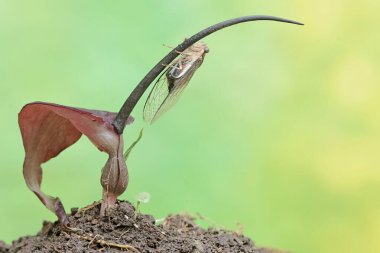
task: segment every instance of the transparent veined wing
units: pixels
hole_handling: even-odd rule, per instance
[[[148,97],[145,103],[143,111],[143,117],[145,121],[152,123],[158,110],[169,94],[168,82],[166,76],[168,69],[166,69],[157,80],[148,96]]]
[[[145,121],[152,123],[158,119],[162,115],[172,107],[178,100],[183,91],[189,82],[195,71],[199,66],[198,64],[193,64],[186,74],[177,79],[171,80],[172,87],[168,88],[170,83],[167,77],[167,73],[170,67],[162,74],[156,82],[146,101],[144,108],[143,115]]]

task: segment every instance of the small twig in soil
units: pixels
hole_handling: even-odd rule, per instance
[[[91,241],[89,242],[88,247],[89,249],[90,246],[94,241],[98,235],[95,235]]]
[[[80,232],[78,231],[83,231],[82,229],[78,228],[70,227],[62,226],[63,232],[63,233],[67,234],[66,232],[73,233]]]
[[[117,248],[121,249],[128,250],[135,252],[140,252],[139,250],[132,246],[127,244],[120,244],[103,240],[101,239],[96,239],[97,235],[96,235],[93,237],[86,235],[77,235],[79,238],[88,241],[90,241],[90,245],[92,243],[97,244],[101,246],[105,246]]]
[[[99,205],[100,203],[101,205],[101,201],[95,201],[95,202],[89,205],[82,208],[78,211],[78,213],[83,212],[84,212],[93,208]]]
[[[122,232],[118,238],[119,239],[121,239],[128,231],[128,229],[127,229],[123,232]]]

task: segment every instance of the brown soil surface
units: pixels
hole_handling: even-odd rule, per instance
[[[51,252],[123,252],[160,253],[219,253],[223,252],[234,253],[274,253],[278,251],[256,247],[252,240],[238,233],[219,229],[210,228],[206,230],[201,228],[196,225],[193,218],[187,215],[170,215],[160,225],[156,225],[155,219],[151,215],[137,214],[131,203],[124,201],[119,201],[115,209],[105,217],[99,217],[100,205],[95,204],[79,210],[73,210],[69,218],[70,225],[75,231],[64,230],[58,223],[45,222],[40,232],[35,236],[21,237],[10,245],[6,245],[0,241],[0,252],[14,252],[23,253],[36,252],[40,253]]]

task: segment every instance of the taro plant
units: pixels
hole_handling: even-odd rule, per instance
[[[101,214],[104,215],[106,209],[115,203],[117,196],[123,193],[127,186],[128,182],[128,173],[123,153],[124,144],[122,136],[116,132],[112,124],[117,114],[108,112],[82,109],[46,103],[36,102],[25,105],[19,114],[19,123],[22,135],[25,150],[24,171],[24,177],[28,187],[33,191],[45,206],[56,214],[60,222],[65,226],[69,225],[66,218],[66,214],[62,204],[59,198],[54,198],[44,194],[41,190],[42,173],[41,164],[56,156],[62,151],[76,142],[84,133],[90,140],[99,150],[107,153],[109,157],[102,170],[101,181],[103,188],[103,201],[101,207]],[[128,117],[126,124],[132,123],[133,118]]]
[[[115,203],[117,197],[124,192],[128,184],[128,172],[125,160],[133,147],[141,137],[142,131],[139,138],[123,156],[124,148],[123,133],[125,126],[133,122],[133,118],[130,115],[133,109],[151,83],[161,74],[146,102],[144,109],[144,116],[148,121],[152,122],[160,115],[166,111],[174,104],[193,75],[203,62],[204,56],[208,51],[208,46],[198,41],[211,34],[226,27],[240,23],[252,21],[267,20],[303,25],[299,22],[271,16],[260,15],[256,16],[245,16],[221,22],[202,30],[184,41],[172,50],[149,71],[128,97],[118,113],[109,112],[98,110],[91,110],[48,103],[36,102],[25,105],[19,114],[19,124],[25,150],[25,158],[23,166],[23,172],[26,183],[30,190],[34,192],[43,204],[57,216],[61,224],[65,227],[69,227],[64,207],[58,197],[52,197],[41,191],[42,175],[42,164],[55,157],[62,151],[75,143],[84,134],[99,150],[108,154],[108,159],[103,167],[100,181],[103,188],[103,192],[100,215],[106,215]]]

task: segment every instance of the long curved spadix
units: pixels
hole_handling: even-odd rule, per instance
[[[179,54],[179,53],[184,51],[196,42],[213,33],[224,28],[241,23],[253,21],[260,21],[264,20],[269,21],[273,21],[287,23],[298,25],[303,25],[302,23],[295,21],[278,17],[263,15],[253,15],[251,16],[245,16],[232,19],[221,22],[211,26],[199,32],[187,39],[176,47],[170,52],[151,69],[135,88],[129,96],[121,108],[113,124],[120,135],[123,131],[125,126],[125,122],[130,115],[133,109],[146,90],[149,86],[160,74],[165,68],[165,66],[169,65]]]

